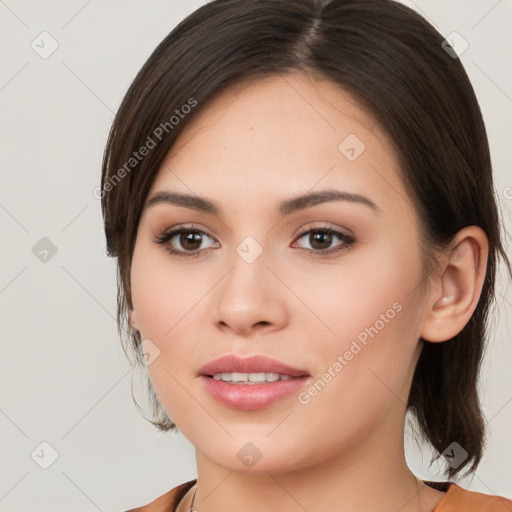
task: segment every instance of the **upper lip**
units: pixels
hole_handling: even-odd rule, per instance
[[[293,367],[278,360],[261,355],[256,355],[248,357],[242,358],[234,354],[229,354],[212,360],[202,367],[199,371],[199,375],[205,375],[212,376],[218,373],[230,373],[234,372],[241,373],[277,373],[283,375],[288,375],[294,377],[309,375],[307,371]]]

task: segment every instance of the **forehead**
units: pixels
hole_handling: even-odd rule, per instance
[[[257,79],[244,79],[228,86],[212,97],[203,105],[199,105],[200,112],[186,127],[177,139],[168,155],[170,159],[176,154],[193,138],[200,136],[206,132],[210,138],[213,131],[217,132],[217,141],[223,140],[229,142],[234,136],[241,137],[244,133],[240,128],[252,130],[258,128],[268,132],[286,132],[290,133],[307,132],[311,135],[327,136],[338,131],[340,120],[344,118],[348,122],[352,121],[353,127],[360,126],[360,131],[377,131],[377,137],[386,138],[370,114],[347,92],[338,84],[317,75],[308,75],[300,73],[265,77]],[[293,142],[291,138],[286,142],[286,146],[291,146]]]
[[[385,133],[372,117],[353,97],[334,82],[298,73],[237,82],[224,89],[202,106],[177,139],[165,160],[149,194],[163,188],[212,196],[227,195],[231,192],[249,199],[256,194],[260,197],[267,197],[299,194],[316,187],[340,187],[354,192],[363,190],[395,203],[397,194],[405,198],[405,193],[397,172],[397,159]]]

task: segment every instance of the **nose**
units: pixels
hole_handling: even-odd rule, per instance
[[[236,252],[232,261],[232,265],[227,274],[215,288],[212,298],[214,302],[212,321],[218,329],[232,332],[241,336],[247,336],[253,332],[262,330],[273,331],[281,329],[285,326],[288,320],[288,312],[286,304],[286,288],[275,275],[276,271],[265,249],[254,261],[250,262]],[[272,272],[267,266],[272,267]]]

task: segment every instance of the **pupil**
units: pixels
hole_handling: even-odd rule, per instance
[[[313,241],[311,244],[313,248],[321,249],[325,249],[326,248],[325,243],[327,240],[327,248],[330,244],[331,240],[331,236],[329,233],[321,232],[315,232],[317,233],[312,233]],[[321,247],[315,247],[316,242],[320,242]],[[322,241],[325,242],[323,246],[321,245]]]
[[[190,232],[188,233],[182,233],[180,238],[180,242],[182,246],[186,249],[195,250],[199,248],[201,244],[201,238],[199,234]],[[192,248],[190,245],[188,244],[192,244]]]

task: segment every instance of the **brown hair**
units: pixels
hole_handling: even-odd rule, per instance
[[[462,227],[473,225],[481,227],[488,237],[489,251],[485,280],[479,302],[469,322],[458,335],[445,343],[425,343],[413,377],[408,405],[425,437],[437,451],[434,461],[454,440],[468,452],[468,458],[457,467],[447,467],[446,474],[451,478],[467,466],[474,472],[482,456],[485,442],[485,425],[476,389],[487,333],[488,312],[493,300],[498,259],[501,254],[511,275],[512,270],[501,241],[499,216],[494,196],[492,170],[485,126],[475,94],[460,60],[443,49],[443,36],[416,12],[392,0],[215,0],[201,7],[180,23],[156,48],[137,75],[126,94],[114,120],[107,143],[102,166],[101,195],[108,255],[117,257],[118,299],[117,325],[122,339],[127,334],[138,365],[143,366],[140,333],[129,326],[127,313],[131,307],[130,269],[139,220],[146,197],[163,161],[180,132],[219,90],[238,80],[302,71],[318,75],[336,82],[366,108],[385,131],[398,156],[402,179],[421,219],[426,278],[435,268],[434,249],[443,248]],[[152,423],[162,430],[178,430],[162,408],[148,378],[148,386],[156,417]]]

